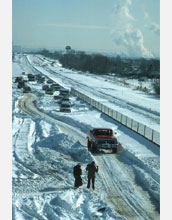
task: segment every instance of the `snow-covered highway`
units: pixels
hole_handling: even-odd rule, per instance
[[[27,219],[39,219],[43,220],[54,219],[105,219],[152,220],[159,219],[159,161],[160,151],[158,147],[104,115],[87,104],[75,97],[71,97],[72,103],[72,113],[60,113],[58,103],[54,100],[52,96],[44,94],[42,90],[42,86],[34,82],[27,82],[32,89],[32,94],[23,95],[22,90],[17,88],[16,84],[13,85],[13,216],[14,220]],[[70,88],[79,86],[79,82],[68,77],[72,72],[64,69],[57,63],[52,70],[51,61],[46,60],[44,69],[42,61],[39,56],[28,56],[28,60],[24,55],[15,55],[15,61],[13,64],[13,77],[19,76],[23,72],[36,74],[36,68],[45,75],[64,86]],[[88,152],[86,145],[86,132],[93,127],[110,127],[117,132],[117,136],[124,149],[117,154],[105,153],[101,152],[93,155]],[[99,172],[96,179],[96,188],[95,192],[86,189],[86,185],[87,179],[85,170],[86,164],[94,160],[99,165]],[[73,189],[73,180],[72,167],[79,162],[82,164],[84,185],[78,190]],[[88,93],[103,99],[105,99],[109,96],[98,90],[93,94],[94,87],[82,84],[79,88]],[[152,122],[153,127],[158,128],[159,124],[158,119],[148,117]],[[106,207],[106,211],[103,213],[96,211],[102,207]],[[159,112],[155,106],[149,112]],[[101,87],[98,83],[96,78],[95,84],[96,88]],[[57,71],[55,75],[52,71]]]
[[[151,95],[148,96],[139,92],[130,89],[126,87],[121,87],[116,83],[114,88],[113,76],[111,77],[111,81],[101,77],[97,75],[93,76],[90,74],[79,73],[75,71],[67,70],[60,67],[53,67],[50,61],[44,61],[38,56],[33,63],[34,68],[39,71],[48,76],[54,80],[58,78],[67,86],[72,87],[84,93],[87,91],[88,96],[93,98],[97,100],[102,100],[100,101],[108,106],[114,108],[120,112],[122,112],[128,116],[134,118],[158,131],[159,131],[160,117],[159,104],[159,100]],[[28,65],[32,62],[32,57],[28,56],[29,57],[25,57]]]
[[[112,207],[116,207],[116,208],[120,214],[125,216],[129,219],[141,219],[143,216],[143,219],[154,219],[154,215],[158,215],[155,213],[153,216],[151,212],[154,212],[151,203],[146,205],[142,198],[147,197],[145,193],[139,189],[136,191],[137,187],[133,185],[134,180],[130,176],[131,174],[124,165],[122,166],[119,160],[116,159],[116,155],[106,154],[99,154],[95,156],[95,160],[100,168],[100,176],[102,180],[103,184],[102,190],[104,188],[105,193],[98,195],[101,199],[106,201],[112,205]],[[23,103],[21,106],[22,110],[26,111],[26,113],[31,113],[31,115],[40,116],[45,120],[52,120],[63,132],[72,137],[81,143],[87,142],[86,141],[85,135],[81,135],[84,137],[79,136],[75,128],[64,124],[39,111],[34,104],[35,100],[32,96],[26,96],[19,102]],[[135,200],[135,197],[139,197],[140,196],[139,200]],[[120,179],[115,177],[120,175]],[[132,192],[132,198],[130,193],[130,192]],[[124,180],[125,184],[122,184]],[[139,204],[138,201],[142,201]],[[132,206],[129,204],[133,204]],[[144,210],[148,210],[148,212]],[[114,176],[114,178],[111,177]]]

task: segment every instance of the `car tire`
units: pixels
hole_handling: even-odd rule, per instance
[[[113,153],[117,153],[117,148],[115,148],[113,149],[112,150]]]

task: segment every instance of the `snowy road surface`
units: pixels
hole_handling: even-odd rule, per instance
[[[52,97],[46,94],[41,90],[42,86],[34,82],[28,82],[32,88],[32,94],[23,95],[22,90],[17,88],[16,84],[13,85],[13,219],[39,219],[43,220],[52,219],[119,219],[137,219],[152,220],[159,219],[159,148],[143,138],[123,127],[80,100],[75,97],[71,97],[72,103],[72,113],[60,113],[58,103],[54,101]],[[117,154],[112,154],[108,152],[101,152],[93,155],[86,149],[86,132],[93,127],[103,127],[110,127],[118,133],[117,137],[122,144],[124,150]],[[85,166],[94,159],[99,168],[99,172],[96,178],[96,188],[95,192],[86,188],[87,178]],[[16,55],[13,65],[13,77],[20,75],[22,71],[28,72],[32,71],[31,65],[27,63],[24,55]],[[77,190],[73,188],[74,179],[72,173],[73,166],[80,161],[83,171],[83,186]],[[98,211],[101,207],[106,207],[104,212]],[[36,57],[35,62],[41,60]],[[56,80],[62,81],[57,76]],[[31,60],[34,61],[34,55]]]
[[[109,107],[114,108],[118,111],[140,121],[150,127],[154,129],[159,131],[160,112],[159,99],[155,98],[150,95],[148,96],[137,91],[133,90],[132,91],[128,88],[122,87],[117,84],[112,83],[113,77],[110,82],[105,79],[101,77],[96,75],[92,76],[91,74],[86,74],[75,72],[70,70],[66,70],[62,68],[53,67],[50,63],[45,63],[41,61],[39,56],[35,59],[34,57],[34,62],[32,63],[32,56],[27,56],[26,61],[28,65],[31,63],[35,69],[40,71],[54,80],[59,80],[67,86],[75,88],[84,93],[87,91],[88,96],[98,100],[102,99],[101,100],[102,104],[105,103]]]

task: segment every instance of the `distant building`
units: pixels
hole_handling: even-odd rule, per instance
[[[75,50],[71,49],[71,47],[70,46],[66,46],[65,50],[66,48],[66,54],[74,54],[75,52]]]
[[[66,48],[66,53],[69,54],[71,50],[71,47],[70,46],[66,46],[65,50]]]

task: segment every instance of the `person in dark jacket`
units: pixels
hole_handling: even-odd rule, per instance
[[[81,166],[82,165],[78,164],[73,168],[73,174],[75,179],[74,186],[74,187],[79,188],[77,187],[82,186],[82,177],[81,179],[82,171]]]
[[[92,163],[87,165],[86,170],[87,172],[88,170],[88,181],[87,188],[90,188],[90,180],[92,183],[92,187],[94,191],[95,187],[95,173],[98,172],[98,166],[95,166],[95,162],[93,161]]]

